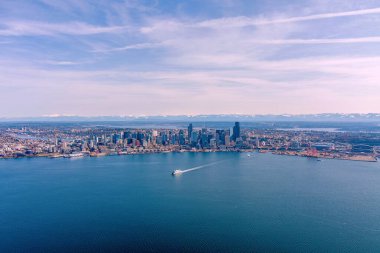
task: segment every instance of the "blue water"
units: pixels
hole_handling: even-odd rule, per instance
[[[161,252],[166,251],[197,252],[380,252],[380,163],[372,163],[332,160],[320,162],[312,159],[264,154],[256,154],[252,157],[237,153],[171,153],[159,154],[75,159],[47,159],[43,158],[10,160],[0,160],[0,252]],[[205,164],[212,164],[176,177],[169,175],[175,169],[189,169]]]

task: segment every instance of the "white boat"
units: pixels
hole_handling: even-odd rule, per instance
[[[73,153],[71,154],[67,154],[63,156],[66,158],[79,158],[84,156],[84,154],[82,153]]]
[[[174,170],[172,173],[173,176],[182,174],[184,172],[181,170]]]
[[[49,157],[51,158],[60,158],[64,156],[60,154],[59,154],[54,154]]]

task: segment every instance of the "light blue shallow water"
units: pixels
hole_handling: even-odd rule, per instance
[[[237,153],[177,153],[76,159],[34,159],[0,160],[0,252],[133,252],[137,251],[154,252],[171,251],[208,252],[380,252],[380,163],[372,163],[332,160],[318,162],[312,159],[261,154],[256,154],[252,157]],[[169,174],[175,169],[187,169],[219,161],[223,161],[174,177]]]

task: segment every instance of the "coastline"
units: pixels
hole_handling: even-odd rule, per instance
[[[274,155],[296,156],[317,159],[342,160],[352,161],[367,162],[378,162],[377,156],[367,155],[351,155],[339,156],[330,154],[324,155],[319,154],[314,156],[308,155],[304,152],[288,151],[277,151],[262,149],[254,149],[220,150],[215,150],[208,149],[204,150],[159,150],[137,151],[125,152],[127,151],[111,152],[81,152],[73,156],[69,156],[72,154],[46,153],[32,155],[5,157],[0,157],[0,160],[18,159],[27,158],[29,159],[34,158],[44,158],[57,159],[61,158],[72,159],[78,159],[84,157],[90,157],[94,158],[106,156],[113,156],[136,155],[146,155],[150,154],[171,153],[211,153],[218,152],[241,153],[270,153]]]
[[[364,162],[378,162],[378,160],[375,156],[365,155],[353,155],[339,156],[321,155],[313,156],[307,155],[303,153],[289,152],[273,152],[271,153],[277,155],[294,156],[305,157],[309,158],[320,159],[341,160],[357,161]]]

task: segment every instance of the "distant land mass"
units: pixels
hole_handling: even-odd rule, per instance
[[[353,113],[348,114],[340,113],[323,113],[321,114],[304,114],[294,115],[290,114],[276,115],[269,114],[261,115],[233,114],[221,114],[199,115],[176,115],[138,116],[67,116],[61,115],[34,117],[0,117],[0,121],[5,122],[25,121],[46,122],[83,122],[116,121],[163,122],[231,122],[235,121],[248,122],[260,122],[271,121],[275,122],[282,121],[303,121],[326,122],[380,122],[380,113],[369,113],[365,114]]]

